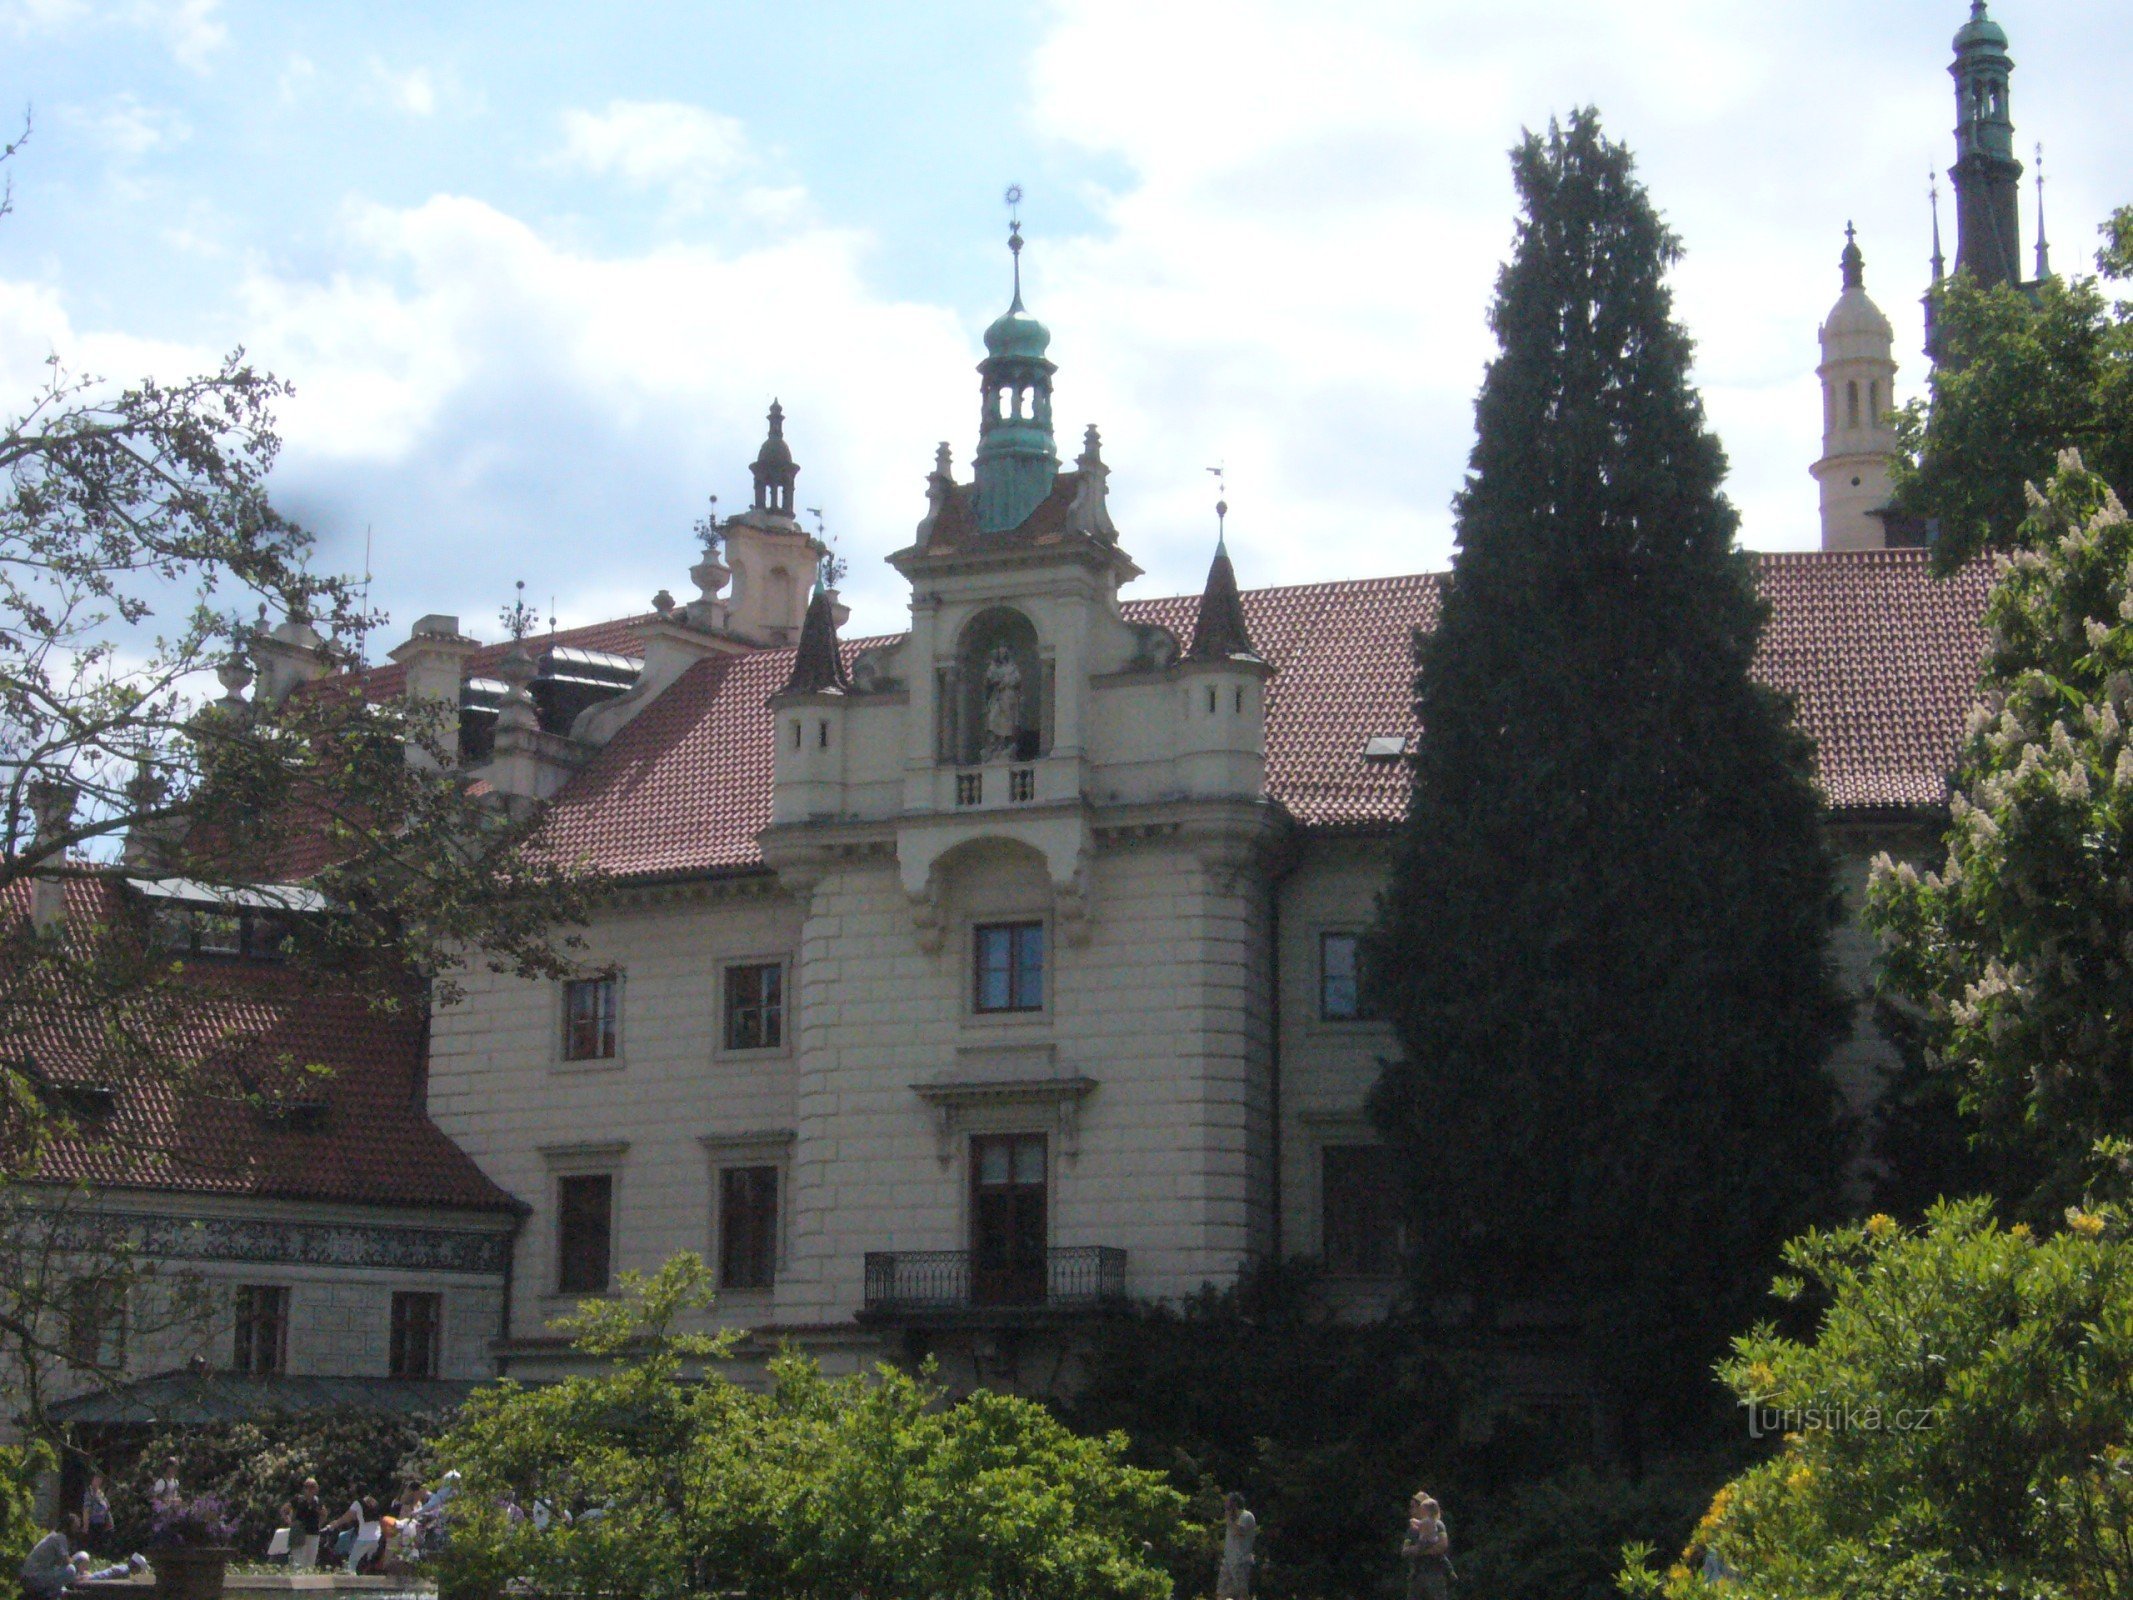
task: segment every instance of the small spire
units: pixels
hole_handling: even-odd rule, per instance
[[[1937,176],[1929,176],[1929,198],[1932,220],[1932,242],[1931,269],[1932,281],[1937,284],[1944,280],[1945,264],[1942,246],[1938,200]]]
[[[1217,503],[1218,542],[1196,615],[1192,637],[1186,653],[1187,660],[1214,661],[1242,658],[1258,659],[1258,653],[1250,638],[1231,559],[1226,548],[1226,491]],[[1222,467],[1211,467],[1206,470],[1217,476],[1219,485],[1225,480]]]
[[[1840,259],[1844,288],[1849,289],[1863,288],[1863,255],[1856,243],[1855,228],[1849,220],[1845,228],[1846,244]]]
[[[781,694],[843,692],[851,687],[836,632],[836,615],[828,586],[819,572],[816,587],[804,617],[791,673]]]
[[[2045,178],[2043,148],[2040,140],[2035,146],[2035,179],[2037,198],[2037,240],[2035,250],[2036,278],[2040,283],[2050,275],[2049,256],[2045,217]]]
[[[1012,261],[1013,291],[1010,312],[1023,311],[1019,271],[1019,258],[1024,244],[1019,231],[1019,205],[1023,192],[1019,184],[1010,184],[1005,192],[1005,203],[1010,207],[1010,224],[1009,245]]]

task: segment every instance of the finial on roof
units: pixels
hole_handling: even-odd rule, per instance
[[[1218,499],[1215,507],[1218,520],[1218,555],[1226,560],[1226,467],[1221,464],[1204,469],[1217,479]]]
[[[526,605],[524,580],[518,580],[515,585],[516,593],[513,604],[500,610],[500,623],[514,641],[522,641],[538,622],[537,610]]]
[[[1010,210],[1010,223],[1009,246],[1012,260],[1013,294],[1010,310],[1016,311],[1023,310],[1019,274],[1019,259],[1023,244],[1019,231],[1019,203],[1022,197],[1022,190],[1020,184],[1010,184],[1005,192],[1004,199]]]
[[[1854,225],[1848,220],[1845,231],[1846,245],[1840,258],[1844,288],[1851,289],[1863,287],[1863,256],[1856,243],[1856,235]]]

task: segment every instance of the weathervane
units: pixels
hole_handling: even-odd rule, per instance
[[[1216,465],[1204,469],[1216,478],[1218,489],[1218,500],[1216,506],[1218,521],[1218,545],[1226,542],[1226,466]]]
[[[716,510],[718,499],[716,493],[708,496],[708,510],[705,516],[695,523],[692,530],[700,540],[706,559],[717,559],[721,537],[718,527]]]

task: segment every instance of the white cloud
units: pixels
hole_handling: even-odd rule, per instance
[[[98,5],[86,0],[0,0],[0,19],[16,36],[25,38],[59,34],[84,25],[113,25],[137,29],[158,36],[176,61],[196,73],[206,73],[212,56],[228,42],[228,28],[220,18],[221,0],[126,0]]]
[[[427,118],[436,113],[439,92],[429,69],[418,67],[397,74],[379,64],[375,68],[382,89],[389,103],[409,115]]]
[[[563,146],[557,158],[561,166],[597,176],[617,178],[633,190],[662,190],[679,210],[699,210],[720,194],[730,195],[760,220],[794,220],[804,207],[804,192],[792,186],[773,188],[741,184],[760,164],[742,123],[734,118],[686,103],[616,100],[600,113],[572,108],[562,116]]]
[[[64,119],[115,156],[125,160],[136,159],[151,152],[183,142],[191,136],[191,128],[183,116],[169,108],[147,105],[130,93],[121,93],[94,106],[74,107],[64,112]]]

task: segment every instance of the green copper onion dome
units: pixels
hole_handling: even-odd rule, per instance
[[[1049,330],[1023,308],[1018,290],[1012,306],[991,324],[984,333],[984,342],[989,356],[1041,360],[1046,354],[1050,338]]]

